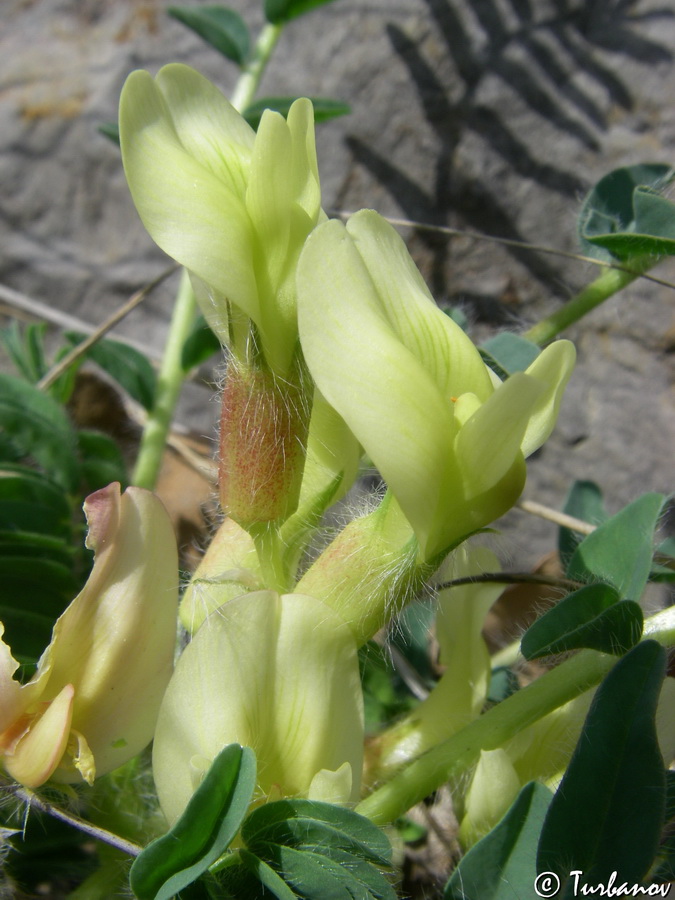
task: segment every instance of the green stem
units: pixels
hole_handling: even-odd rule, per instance
[[[194,322],[196,311],[196,303],[187,271],[183,270],[179,289],[174,308],[168,337],[158,378],[155,403],[148,417],[142,437],[138,456],[132,478],[132,483],[137,486],[153,490],[157,482],[167,438],[185,374],[182,364],[182,353],[184,344]]]
[[[355,810],[380,826],[393,821],[448,781],[468,771],[477,763],[481,750],[495,749],[544,716],[598,684],[617,662],[619,658],[585,649],[503,701],[451,737],[414,760],[391,779],[359,803]],[[652,617],[645,623],[645,636],[655,640],[667,647],[675,644],[675,606]]]
[[[240,112],[244,112],[251,103],[256,93],[260,80],[282,31],[283,26],[269,23],[262,30],[255,45],[251,59],[243,69],[231,98],[232,105]]]
[[[614,294],[621,290],[654,265],[655,261],[654,257],[644,257],[630,261],[631,271],[612,268],[606,269],[590,284],[549,317],[542,320],[524,333],[523,337],[539,345],[543,345],[551,341],[561,332],[576,322]]]

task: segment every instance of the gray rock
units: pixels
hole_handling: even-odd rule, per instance
[[[673,162],[675,12],[660,0],[340,0],[288,25],[263,82],[261,94],[307,94],[341,98],[352,104],[352,116],[319,127],[318,142],[325,206],[339,211],[372,206],[384,214],[540,244],[566,251],[576,250],[575,217],[585,190],[613,167],[643,161]],[[168,16],[164,0],[43,0],[39,3],[16,0],[5,4],[0,42],[0,202],[0,283],[96,325],[167,262],[144,232],[130,201],[116,148],[97,133],[99,123],[115,119],[120,88],[130,70],[177,60],[191,63],[229,92],[237,70]],[[612,512],[648,489],[669,492],[673,487],[672,447],[675,443],[672,289],[641,280],[598,310],[569,335],[578,342],[579,365],[567,395],[556,435],[531,464],[527,496],[559,507],[573,478],[595,479],[602,485]],[[463,307],[477,335],[485,336],[498,327],[523,328],[557,307],[595,275],[594,266],[526,249],[510,249],[468,236],[450,238],[407,230],[411,250],[440,302]],[[158,290],[116,330],[160,354],[176,281]],[[508,519],[513,553],[526,565],[551,546],[555,529],[516,512]],[[215,409],[197,393],[180,415],[211,434]],[[254,26],[262,21],[256,4],[240,0],[230,3]],[[658,274],[673,280],[675,266],[664,262]]]

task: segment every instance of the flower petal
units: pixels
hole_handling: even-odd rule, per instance
[[[244,310],[255,321],[259,321],[260,313],[252,260],[251,226],[243,202],[243,176],[237,164],[230,161],[228,154],[240,145],[230,139],[228,127],[224,129],[214,108],[216,88],[184,66],[170,66],[157,83],[145,70],[132,73],[125,83],[120,100],[120,140],[125,171],[134,202],[143,222],[153,239],[164,251]],[[160,85],[179,104],[174,116]],[[234,130],[235,139],[240,135],[238,120],[230,116],[226,120]],[[192,103],[198,112],[189,112]]]
[[[386,220],[372,210],[363,210],[350,217],[346,227],[369,272],[390,322],[400,340],[415,356],[430,374],[446,401],[469,391],[474,392],[482,403],[490,396],[493,390],[488,370],[474,344],[462,328],[437,307],[402,238]]]
[[[318,227],[308,238],[298,266],[298,313],[301,342],[308,366],[323,396],[337,410],[381,472],[422,543],[429,529],[429,520],[439,503],[439,486],[445,482],[449,451],[454,437],[452,414],[437,384],[411,350],[405,346],[389,320],[368,271],[350,235],[341,223],[331,220]]]
[[[83,734],[94,756],[98,775],[114,769],[136,754],[151,741],[158,709],[172,670],[175,642],[178,581],[176,544],[171,524],[161,502],[148,491],[129,487],[121,497],[116,483],[90,496],[84,504],[90,526],[89,543],[96,551],[94,566],[85,587],[56,622],[51,643],[39,664],[52,669],[43,699],[51,699],[68,683],[76,685],[72,727]],[[81,776],[68,766],[55,774],[56,780],[73,781]]]
[[[153,772],[162,809],[171,823],[182,813],[194,790],[199,771],[227,744],[234,742],[253,747],[258,757],[258,795],[307,796],[315,775],[323,769],[335,770],[347,762],[354,775],[351,800],[358,796],[363,747],[363,712],[355,642],[348,627],[327,606],[310,597],[261,591],[232,600],[209,617],[181,657],[162,704],[153,747]]]
[[[526,370],[527,376],[535,379],[543,385],[544,389],[530,418],[521,446],[523,454],[526,458],[543,444],[549,437],[555,425],[565,388],[571,376],[576,360],[576,349],[570,341],[560,340],[546,347],[543,351]]]
[[[9,647],[2,638],[4,631],[4,625],[0,621],[0,735],[4,732],[38,699],[44,688],[48,675],[47,670],[43,665],[29,683],[23,685],[13,677],[19,667],[19,663],[12,655]]]
[[[10,776],[27,787],[34,788],[43,784],[52,776],[65,752],[69,737],[73,710],[74,690],[73,685],[67,684],[51,702],[43,713],[33,721],[28,729],[12,749],[5,753],[4,766]]]
[[[542,382],[521,373],[516,373],[500,386],[485,403],[480,406],[460,429],[455,442],[455,450],[463,478],[464,496],[468,499],[488,491],[504,477],[520,454],[520,448],[531,416],[544,391]]]
[[[208,169],[220,180],[227,180],[236,195],[243,198],[249,161],[255,138],[255,132],[221,92],[207,79],[189,66],[175,63],[164,66],[158,73],[154,82],[166,100],[177,136],[187,152]]]
[[[214,610],[237,596],[262,588],[259,562],[254,543],[250,535],[229,516],[220,525],[193,575],[180,603],[180,620],[189,633],[194,633]]]

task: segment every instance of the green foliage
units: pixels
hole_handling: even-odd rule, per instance
[[[156,391],[156,372],[147,357],[134,348],[121,342],[106,339],[97,342],[85,352],[84,358],[90,359],[98,365],[109,375],[134,399],[146,409],[152,409]],[[66,332],[65,337],[74,346],[85,340],[85,335],[77,332]]]
[[[291,97],[270,97],[262,98],[249,105],[244,111],[243,115],[247,122],[257,131],[263,112],[268,109],[279,112],[286,117],[292,104],[299,97],[293,96]],[[314,110],[314,120],[318,123],[349,114],[351,110],[348,104],[327,98],[310,97]]]
[[[585,200],[579,216],[578,229],[582,249],[585,254],[605,261],[628,260],[633,257],[667,255],[675,254],[675,205],[662,194],[673,179],[673,168],[662,164],[642,164],[617,169],[602,178],[591,191]]]
[[[537,855],[537,870],[554,872],[564,881],[572,870],[581,870],[588,884],[604,883],[615,870],[621,882],[638,883],[648,872],[656,854],[665,813],[665,775],[654,722],[657,704],[665,670],[665,651],[655,641],[644,641],[618,662],[597,690],[572,759],[549,808],[543,827]],[[561,897],[572,896],[562,891]]]
[[[638,642],[642,634],[643,622],[642,610],[636,602],[628,600],[620,602],[619,592],[608,584],[588,585],[569,595],[542,616],[528,629],[521,642],[521,650],[526,659],[530,660],[550,654],[555,654],[584,647],[618,655],[625,653]]]
[[[205,362],[217,353],[223,353],[222,348],[219,340],[207,323],[203,315],[199,314],[196,318],[191,331],[184,344],[182,352],[181,363],[184,373],[188,372]]]
[[[182,815],[169,832],[148,845],[136,859],[130,872],[130,885],[138,900],[168,900],[200,877],[224,852],[236,835],[250,803],[255,785],[256,770],[254,753],[249,749],[232,744],[222,750],[213,762],[208,772]]]
[[[224,56],[242,67],[247,62],[250,50],[250,40],[248,28],[239,14],[232,10],[221,6],[204,5],[189,7],[168,7],[168,14],[192,30]]]
[[[242,837],[247,849],[240,857],[239,863],[224,870],[226,888],[234,896],[261,897],[262,891],[252,892],[250,878],[256,873],[258,880],[280,900],[301,896],[307,900],[330,900],[334,898],[373,900],[395,900],[396,892],[379,869],[391,866],[391,849],[385,834],[368,820],[349,810],[329,804],[300,799],[279,801],[263,805],[252,812],[242,826]]]
[[[570,490],[563,506],[563,513],[595,525],[602,524],[608,517],[604,509],[601,490],[595,482],[585,481],[575,481]],[[563,568],[567,569],[570,559],[582,539],[578,533],[564,527],[559,529],[558,550]]]
[[[69,492],[76,492],[79,481],[79,470],[76,451],[77,442],[75,432],[63,407],[27,382],[0,372],[0,460],[36,464],[50,475],[57,484]]]
[[[514,671],[508,666],[499,666],[492,669],[486,697],[487,704],[493,704],[498,703],[506,699],[519,689],[519,685],[518,678]]]
[[[30,323],[21,328],[15,319],[5,328],[0,331],[0,340],[19,373],[28,382],[35,383],[43,377],[47,370],[47,366],[44,352],[44,340],[48,326],[44,323]]]
[[[333,805],[305,800],[284,800],[260,805],[244,820],[252,797],[256,778],[255,756],[251,750],[232,743],[217,756],[182,816],[167,833],[149,844],[134,861],[130,875],[130,885],[138,900],[168,900],[180,891],[183,897],[218,895],[253,898],[269,895],[285,900],[300,896],[310,900],[328,900],[333,897],[395,900],[395,892],[380,870],[391,865],[391,846],[382,831],[366,819],[353,812]],[[225,853],[241,828],[242,848]],[[196,884],[205,875],[206,881]]]
[[[665,502],[663,495],[655,493],[648,493],[639,498],[601,525],[578,545],[569,562],[566,575],[571,579],[585,582],[602,581],[614,586],[622,597],[636,600],[640,598],[648,579],[652,565],[654,532]]]
[[[333,0],[264,0],[264,12],[268,21],[273,24],[282,24],[311,10],[327,4]]]
[[[503,379],[516,372],[525,370],[536,359],[540,352],[540,348],[535,344],[518,335],[507,332],[502,332],[482,344],[480,348],[481,355],[486,363],[499,377]]]
[[[445,887],[444,900],[511,900],[516,896],[528,896],[525,892],[534,885],[536,877],[535,859],[541,824],[551,801],[551,792],[541,784],[531,782],[523,788],[507,813],[497,826],[471,849],[462,859]]]
[[[378,645],[371,641],[359,649],[359,656],[364,702],[365,726],[367,732],[372,733],[388,723],[401,714],[410,710],[414,705],[414,699],[402,683],[391,662],[390,655]]]

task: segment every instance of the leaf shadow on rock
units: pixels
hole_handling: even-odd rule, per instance
[[[445,84],[439,68],[403,30],[391,24],[386,30],[393,49],[407,69],[415,87],[423,117],[439,141],[431,189],[420,186],[412,176],[353,135],[346,140],[355,160],[367,169],[394,198],[408,218],[434,225],[452,224],[509,239],[524,240],[497,186],[461,170],[456,161],[459,144],[469,131],[502,161],[510,175],[540,185],[545,191],[577,200],[589,187],[578,174],[574,150],[599,152],[601,134],[608,129],[607,108],[631,109],[633,104],[627,77],[622,80],[617,54],[638,65],[672,62],[672,51],[640,33],[640,27],[652,20],[675,19],[675,11],[664,7],[641,13],[642,0],[557,0],[544,4],[528,0],[423,0],[454,68],[453,84]],[[509,122],[508,102],[498,108],[484,101],[481,90],[489,77],[500,81],[502,98],[511,96],[536,119],[545,124],[549,134],[558,132],[572,151],[562,165],[543,154],[536,127],[519,134]],[[417,238],[431,255],[430,283],[437,297],[447,289],[445,269],[448,252],[448,237],[430,232],[418,232]],[[560,296],[563,277],[548,258],[523,247],[508,250],[548,290]]]

